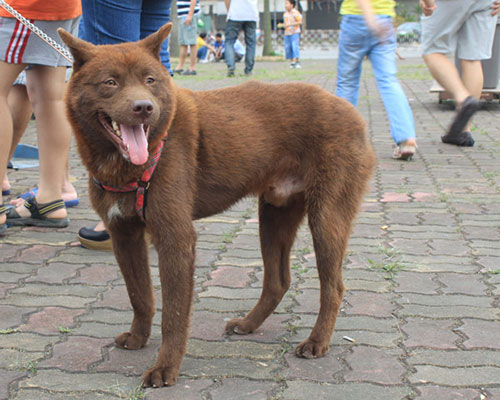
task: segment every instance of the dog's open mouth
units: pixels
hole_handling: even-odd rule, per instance
[[[111,139],[118,148],[124,158],[136,165],[143,165],[148,159],[148,141],[149,125],[144,124],[132,125],[127,125],[116,122],[104,112],[99,112],[98,117],[99,120],[108,133]]]

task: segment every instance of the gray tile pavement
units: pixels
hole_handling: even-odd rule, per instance
[[[438,104],[436,95],[428,92],[431,80],[420,58],[409,58],[399,63],[399,75],[414,112],[419,148],[412,163],[391,160],[392,146],[388,123],[369,65],[365,65],[361,86],[359,109],[367,120],[372,141],[378,156],[378,165],[351,239],[344,269],[347,290],[330,351],[322,360],[296,359],[292,348],[309,334],[318,309],[319,286],[310,234],[304,224],[295,243],[292,261],[292,286],[278,309],[255,334],[227,338],[223,333],[226,321],[253,306],[262,286],[262,264],[259,253],[256,199],[245,199],[227,212],[195,223],[199,236],[197,249],[196,294],[189,345],[177,387],[141,390],[140,374],[152,363],[160,342],[159,315],[155,317],[151,341],[144,349],[132,352],[114,348],[113,338],[129,326],[131,311],[125,288],[112,253],[86,251],[75,242],[78,228],[97,222],[86,196],[87,175],[73,147],[71,154],[71,175],[82,203],[69,211],[71,223],[67,229],[10,228],[0,244],[0,399],[204,399],[209,400],[256,399],[500,399],[500,105],[496,102],[487,103],[474,120],[475,148],[462,148],[441,144],[440,139],[454,114],[450,104]],[[286,62],[257,62],[254,78],[278,82],[294,79],[313,82],[332,92],[335,87],[335,62],[331,60],[304,60],[302,71],[289,71]],[[179,85],[193,89],[207,89],[233,85],[246,79],[227,80],[223,64],[199,65],[199,76],[178,78]],[[14,196],[36,184],[36,170],[9,171]],[[151,254],[154,283],[159,289],[157,258]],[[35,129],[31,125],[24,142],[36,143]]]

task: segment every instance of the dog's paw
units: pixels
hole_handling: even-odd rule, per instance
[[[130,332],[125,332],[115,337],[115,344],[119,347],[130,350],[136,350],[144,347],[148,340],[148,336],[142,336],[133,334]]]
[[[143,387],[151,387],[156,388],[164,386],[174,386],[177,382],[178,373],[178,369],[171,368],[163,366],[156,366],[156,365],[144,372],[143,381]]]
[[[329,342],[323,343],[319,343],[315,342],[310,339],[306,340],[297,346],[295,352],[296,356],[309,359],[322,357],[328,352],[329,348]]]
[[[250,323],[243,318],[235,318],[227,323],[225,330],[227,334],[238,334],[243,335],[248,334],[254,331],[255,330],[251,327]]]

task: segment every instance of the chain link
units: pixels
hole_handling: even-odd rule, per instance
[[[53,39],[33,24],[19,13],[3,0],[0,0],[0,6],[11,14],[19,21],[53,48],[59,53],[67,60],[72,63],[73,59],[72,55],[68,51],[68,50],[59,44]]]

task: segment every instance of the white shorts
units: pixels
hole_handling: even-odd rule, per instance
[[[0,60],[13,64],[29,64],[42,65],[54,67],[63,66],[71,66],[71,63],[45,42],[14,18],[8,18],[0,17]],[[64,45],[57,32],[57,28],[61,27],[76,36],[78,32],[78,28],[80,17],[68,20],[54,21],[30,20],[31,22],[63,47]]]
[[[437,8],[430,17],[422,16],[422,50],[424,55],[435,53],[445,54],[449,55],[455,52],[458,58],[468,60],[477,60],[490,59],[495,30],[498,16],[491,16],[491,7],[494,0],[436,0]]]

